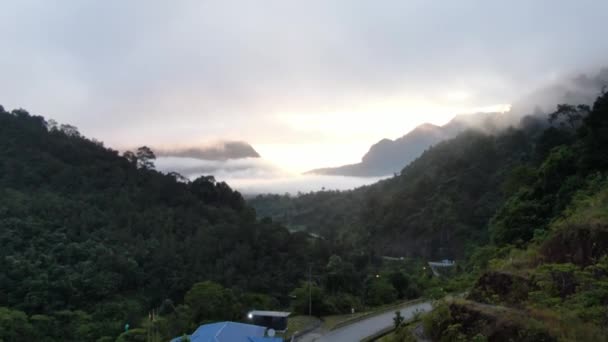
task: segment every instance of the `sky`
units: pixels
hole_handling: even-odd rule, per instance
[[[83,134],[103,141],[115,149],[143,145],[182,146],[220,140],[243,140],[252,144],[265,160],[293,172],[357,162],[372,144],[382,138],[397,138],[422,123],[444,124],[458,113],[500,110],[524,94],[567,75],[606,66],[608,40],[603,38],[608,2],[552,0],[480,1],[384,0],[231,1],[69,0],[55,1],[7,0],[0,2],[0,103],[7,109],[23,107],[33,113],[77,126]]]

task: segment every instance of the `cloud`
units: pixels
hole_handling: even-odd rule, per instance
[[[156,156],[169,157],[186,157],[204,160],[222,160],[248,158],[257,158],[261,157],[258,153],[252,146],[245,142],[237,141],[221,141],[204,145],[190,146],[178,146],[166,147],[168,146],[154,147],[153,149]]]
[[[250,158],[223,160],[204,160],[196,158],[174,157],[158,157],[155,163],[157,170],[164,172],[177,172],[192,180],[203,175],[211,175],[221,180],[228,179],[248,179],[252,178],[261,179],[271,179],[289,174],[269,162],[259,158]]]
[[[179,157],[161,157],[156,160],[156,168],[160,171],[167,173],[172,172],[177,172],[191,180],[204,176],[212,175],[217,180],[226,182],[235,189],[245,194],[276,193],[287,193],[296,194],[300,192],[318,191],[323,189],[330,190],[344,190],[349,189],[373,183],[383,178],[374,178],[330,176],[300,175],[283,170],[269,162],[259,158],[250,158],[230,160],[218,160],[214,161]]]
[[[165,2],[137,0],[68,0],[57,2],[42,0],[14,0],[0,3],[0,40],[4,45],[0,60],[0,102],[7,108],[19,107],[78,126],[84,134],[101,139],[114,148],[159,144],[194,144],[215,140],[245,140],[254,146],[274,144],[355,144],[355,140],[369,144],[386,136],[380,128],[360,133],[360,126],[380,126],[403,133],[428,119],[428,113],[414,104],[430,103],[439,108],[479,108],[509,103],[538,86],[574,71],[584,71],[606,63],[608,41],[596,37],[603,32],[608,3],[601,1],[488,1],[390,0],[379,3],[361,0],[312,1],[213,1],[184,0]],[[286,116],[308,116],[314,120],[325,112],[329,119],[355,113],[359,126],[350,128],[348,120],[330,129],[301,130],[280,119]],[[376,107],[388,101],[392,107],[379,124]]]

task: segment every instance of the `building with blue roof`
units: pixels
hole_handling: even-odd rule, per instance
[[[228,322],[223,322],[201,325],[195,332],[188,336],[191,342],[283,342],[283,338],[271,337],[265,337],[266,331],[266,327],[248,324],[226,321]],[[171,340],[171,342],[181,342],[183,337],[178,337]]]

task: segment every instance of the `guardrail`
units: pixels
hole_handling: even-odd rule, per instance
[[[294,332],[289,338],[289,340],[293,341],[298,339],[300,337],[318,328],[322,325],[323,321],[319,319],[316,322],[303,329],[299,331]]]
[[[337,324],[329,330],[332,331],[340,328],[360,321],[377,315],[383,313],[402,307],[406,305],[411,305],[426,301],[426,299],[422,298],[417,299],[408,301],[395,304],[382,308],[378,310],[369,312],[363,315],[358,316],[344,321]]]

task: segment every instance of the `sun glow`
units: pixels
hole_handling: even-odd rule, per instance
[[[384,138],[394,139],[402,136],[420,124],[427,123],[438,125],[443,125],[450,121],[456,114],[469,113],[507,112],[511,106],[507,104],[499,104],[484,106],[474,106],[440,105],[422,101],[403,103],[395,103],[395,101],[385,101],[353,110],[320,111],[312,113],[292,112],[276,113],[275,118],[292,130],[316,134],[319,138],[319,142],[302,144],[277,144],[255,145],[261,154],[273,162],[295,172],[300,172],[314,168],[340,165],[359,162],[372,144]],[[465,98],[464,94],[457,94],[461,98]]]

